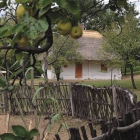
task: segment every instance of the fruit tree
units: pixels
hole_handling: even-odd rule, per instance
[[[96,17],[98,12],[108,9],[112,10],[117,15],[119,15],[118,19],[123,21],[123,11],[127,10],[128,4],[127,0],[110,0],[107,2],[104,0],[90,0],[86,1],[80,0],[4,0],[0,2],[0,49],[2,50],[4,49],[8,51],[5,55],[5,62],[6,60],[6,56],[9,50],[12,50],[12,53],[14,53],[18,59],[23,60],[22,62],[23,66],[21,66],[24,71],[30,66],[35,67],[36,59],[35,55],[40,53],[47,52],[51,47],[53,43],[53,33],[58,33],[65,36],[69,36],[74,39],[79,39],[82,35],[82,30],[79,25],[80,21],[85,22],[81,19],[84,18],[84,13],[88,13],[90,17],[94,18],[94,16]],[[33,59],[32,64],[27,63],[31,55]],[[21,69],[19,68],[17,73],[15,74],[21,73]]]

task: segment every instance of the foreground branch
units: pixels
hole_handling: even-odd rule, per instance
[[[53,39],[51,25],[51,21],[49,17],[46,17],[47,21],[49,25],[48,29],[45,33],[44,37],[36,44],[39,45],[40,42],[41,44],[42,39],[45,40],[46,38],[46,45],[44,47],[38,48],[38,46],[33,47],[28,46],[22,47],[18,46],[17,42],[16,44],[15,42],[14,48],[16,48],[18,50],[34,54],[39,54],[40,53],[47,52],[49,50],[53,43]]]

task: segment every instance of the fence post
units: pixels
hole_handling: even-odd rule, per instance
[[[81,126],[81,129],[84,140],[88,140],[88,139],[85,128],[84,126]]]
[[[72,93],[72,83],[70,81],[69,85],[70,97],[70,101],[72,114],[72,117],[75,117],[74,111],[75,113],[74,106],[74,105]]]
[[[125,116],[125,126],[127,126],[133,123],[132,113],[126,113]],[[135,138],[135,129],[132,129],[130,130],[126,132],[125,132],[127,140],[133,140],[131,139]]]
[[[114,84],[112,87],[113,98],[113,102],[114,110],[113,117],[116,117],[118,119],[117,105],[117,99],[116,86]]]
[[[58,134],[55,134],[55,136],[56,140],[61,140]]]
[[[70,140],[82,140],[80,134],[79,130],[76,128],[71,128],[69,129],[71,137]]]
[[[93,138],[97,136],[96,131],[97,130],[94,130],[91,122],[88,123],[90,129],[90,133],[92,137]]]
[[[120,127],[124,127],[125,126],[124,121],[122,118],[118,118],[118,126]],[[119,131],[121,140],[126,140],[126,136],[125,133],[120,132]]]

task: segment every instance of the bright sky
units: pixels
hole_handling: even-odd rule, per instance
[[[130,2],[135,3],[136,7],[136,10],[140,12],[140,0],[129,0]]]

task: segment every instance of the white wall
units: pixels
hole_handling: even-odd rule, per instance
[[[68,67],[63,67],[62,70],[62,72],[60,76],[62,79],[75,79],[75,64],[71,64],[71,65],[66,66]]]
[[[111,71],[110,67],[109,69],[108,67],[107,72],[105,72],[101,71],[101,66],[100,64],[95,62],[96,61],[91,61],[87,62],[84,62],[82,65],[82,78],[80,78],[76,79],[75,76],[75,64],[68,65],[67,67],[63,67],[62,69],[62,73],[61,73],[60,77],[65,80],[75,80],[82,79],[80,80],[89,79],[93,79],[110,80],[112,75],[112,80],[120,80],[121,78],[121,70],[117,68],[116,68]],[[48,71],[48,78],[50,79],[54,79],[54,75],[52,71]]]

